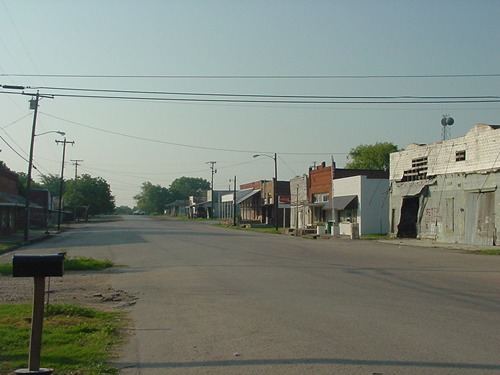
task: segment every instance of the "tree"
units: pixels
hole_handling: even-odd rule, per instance
[[[170,191],[166,188],[159,185],[154,185],[150,182],[144,182],[141,187],[141,192],[133,197],[137,202],[137,208],[144,211],[148,213],[158,213],[162,214],[166,205],[172,200]]]
[[[76,186],[75,184],[75,179],[66,181],[65,194],[64,192],[65,206],[68,208],[77,207],[78,210],[84,207],[88,208],[87,212],[89,215],[108,214],[113,212],[115,208],[115,199],[111,192],[110,186],[102,177],[92,177],[87,174],[83,174],[76,181]]]
[[[60,176],[51,174],[47,175],[42,175],[40,179],[40,185],[41,185],[43,189],[48,189],[52,196],[57,196],[58,198],[60,191],[60,185],[61,181]]]
[[[210,182],[201,178],[181,177],[172,182],[169,189],[174,199],[183,200],[187,199],[191,196],[202,196],[203,192],[210,189]]]
[[[373,145],[360,145],[351,149],[348,156],[351,161],[345,165],[347,169],[359,169],[382,170],[389,171],[389,157],[390,153],[397,152],[399,147],[389,142],[378,142]]]
[[[26,197],[26,192],[27,174],[23,172],[17,172],[18,178],[19,178],[18,189],[18,195],[24,197]],[[35,181],[31,180],[30,190],[36,189],[40,189],[44,188],[40,183],[34,182]]]
[[[127,206],[119,206],[121,207],[117,207],[114,212],[117,215],[130,215],[133,213],[133,209]]]

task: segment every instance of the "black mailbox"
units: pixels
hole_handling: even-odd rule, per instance
[[[13,269],[12,273],[13,277],[40,277],[63,276],[64,272],[64,254],[34,255],[17,254],[13,256]]]

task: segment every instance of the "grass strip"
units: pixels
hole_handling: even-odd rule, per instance
[[[63,374],[84,375],[118,374],[119,370],[109,364],[113,358],[119,344],[123,342],[124,337],[122,329],[126,322],[122,312],[104,312],[92,309],[66,304],[56,304],[50,306],[44,321],[42,341],[41,366],[54,369],[54,375]],[[10,374],[14,370],[28,367],[29,347],[29,341],[31,326],[30,322],[32,306],[27,304],[5,304],[0,306],[0,375]]]
[[[93,270],[97,271],[111,268],[115,265],[109,260],[98,260],[90,258],[82,257],[67,257],[64,261],[64,265],[65,271],[89,271]],[[12,275],[12,263],[2,263],[0,266],[0,275],[7,276]]]
[[[500,255],[500,249],[492,249],[488,250],[480,250],[474,252],[477,253],[484,255]]]
[[[282,234],[284,231],[284,229],[279,227],[277,231],[276,228],[272,227],[254,227],[248,226],[250,227],[242,226],[235,226],[223,224],[214,224],[214,226],[230,229],[244,231],[273,234]]]

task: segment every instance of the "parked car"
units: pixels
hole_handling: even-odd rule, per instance
[[[145,212],[141,210],[137,210],[133,212],[133,215],[145,215]]]

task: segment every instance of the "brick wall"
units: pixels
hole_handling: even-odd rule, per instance
[[[11,171],[6,170],[4,169],[0,169],[0,191],[3,192],[14,195],[18,195],[18,189],[19,179],[17,174]]]

